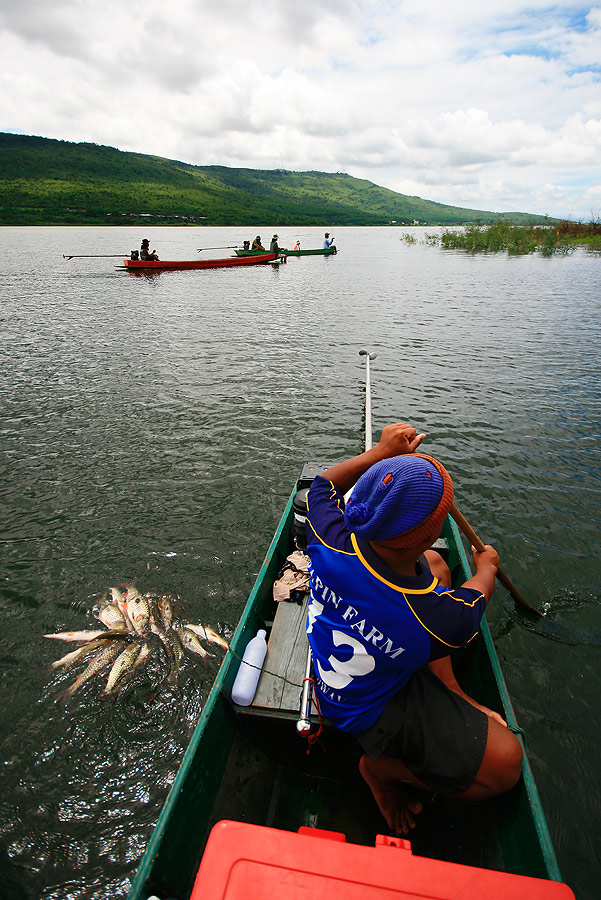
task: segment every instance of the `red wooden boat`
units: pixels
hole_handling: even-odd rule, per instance
[[[124,259],[122,268],[129,270],[140,271],[182,270],[187,269],[208,269],[234,266],[263,264],[276,262],[276,253],[269,253],[244,258],[234,257],[202,260],[198,259],[188,261],[140,260]]]

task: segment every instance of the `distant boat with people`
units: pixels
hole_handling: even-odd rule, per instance
[[[233,257],[202,260],[197,259],[184,261],[177,260],[173,261],[155,260],[123,259],[123,266],[116,267],[130,271],[150,271],[223,268],[228,267],[245,265],[245,266],[270,263],[278,264],[276,253],[264,253],[250,252],[244,254],[244,258]]]
[[[293,249],[279,248],[279,256],[303,256],[320,255],[324,256],[331,255],[335,255],[338,250],[334,247],[326,249],[322,248],[316,249]],[[235,252],[238,257],[245,257],[256,254],[262,251],[254,251],[242,249],[236,249]],[[264,253],[268,253],[268,251],[263,251]]]

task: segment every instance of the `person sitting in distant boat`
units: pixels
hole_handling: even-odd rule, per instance
[[[315,688],[321,712],[338,729],[353,734],[364,752],[358,766],[392,832],[407,833],[415,826],[415,816],[421,811],[425,795],[440,794],[460,800],[482,801],[511,789],[521,776],[522,747],[501,716],[467,696],[453,674],[450,652],[473,641],[495,582],[500,558],[492,546],[472,550],[475,573],[459,587],[452,588],[449,567],[434,546],[453,501],[453,480],[440,462],[416,451],[425,436],[406,423],[394,423],[383,429],[379,444],[361,454],[331,467],[314,479],[307,498],[307,532],[311,577],[311,593],[306,628],[316,673]]]
[[[155,251],[149,252],[149,239],[143,239],[141,243],[140,258],[141,260],[150,261],[154,261],[159,259],[159,258]]]
[[[329,234],[327,231],[324,236],[323,249],[328,249],[333,248],[334,250],[333,246],[334,238],[329,239]]]
[[[279,254],[278,235],[274,234],[271,241],[270,246],[270,253],[276,253],[276,259]]]
[[[295,244],[294,249],[295,251],[299,251],[301,249],[301,245],[299,240],[297,240]]]
[[[262,244],[261,242],[261,238],[258,234],[254,240],[253,240],[251,249],[254,250],[252,251],[259,250],[264,251],[265,249]]]
[[[249,251],[250,249],[250,242],[249,240],[245,240],[243,243],[243,250],[245,251]]]

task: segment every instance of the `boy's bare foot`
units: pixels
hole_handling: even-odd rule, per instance
[[[360,761],[359,768],[362,776],[372,791],[377,804],[391,831],[399,835],[407,834],[416,827],[415,816],[419,814],[423,808],[422,802],[414,796],[411,786],[399,780],[388,780],[380,778],[376,773],[377,767],[377,762],[364,755]]]

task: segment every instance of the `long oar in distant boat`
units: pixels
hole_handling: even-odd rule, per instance
[[[226,246],[215,247],[205,248],[197,248],[197,252],[202,252],[206,250],[212,250],[233,249],[237,249],[237,245],[228,245]]]
[[[85,255],[75,255],[77,254],[67,255],[63,254],[63,258],[69,260],[75,258],[118,258],[122,259],[124,255],[123,253],[119,254],[115,254],[107,255],[103,254]]]
[[[543,614],[529,603],[518,591],[500,566],[497,570],[496,577],[502,583],[519,606],[525,611],[538,618],[542,618]],[[484,549],[484,545],[467,520],[453,502],[449,513],[465,536],[470,540],[475,549],[480,552]],[[366,450],[371,448],[372,444],[371,431],[371,401],[369,396],[370,390],[370,378],[369,365],[370,359],[374,359],[377,354],[370,354],[365,350],[361,350],[359,355],[366,355]]]

